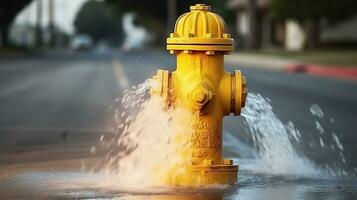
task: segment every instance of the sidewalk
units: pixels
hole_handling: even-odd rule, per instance
[[[357,80],[357,66],[352,66],[330,65],[322,64],[308,63],[288,58],[278,57],[280,56],[263,55],[251,53],[233,53],[225,57],[226,62],[243,66],[265,69],[273,70],[282,71],[290,73],[303,73],[311,75],[322,76],[334,78],[339,78],[351,80]]]
[[[293,64],[297,64],[300,62],[291,59],[285,58],[275,57],[267,55],[262,55],[251,53],[253,54],[247,53],[243,53],[233,52],[232,54],[225,56],[225,61],[229,63],[236,64],[238,64],[242,66],[259,68],[283,71],[290,65]]]

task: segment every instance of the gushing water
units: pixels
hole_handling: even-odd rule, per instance
[[[156,185],[162,185],[174,178],[177,175],[184,172],[186,166],[189,161],[190,148],[189,147],[189,142],[191,131],[192,115],[184,109],[176,107],[168,109],[164,107],[165,103],[161,97],[154,97],[148,98],[148,93],[152,84],[156,84],[153,80],[149,80],[144,83],[133,87],[125,92],[123,98],[117,101],[119,104],[114,107],[114,117],[111,122],[110,129],[111,134],[103,135],[100,139],[102,147],[106,148],[107,152],[105,164],[99,168],[102,173],[109,175],[109,179],[114,181],[119,185],[130,187],[146,187]],[[176,116],[185,116],[179,118]]]
[[[118,99],[112,110],[114,114],[109,126],[109,133],[100,137],[100,146],[91,150],[95,152],[97,148],[104,148],[106,152],[105,160],[97,166],[95,170],[107,175],[104,181],[125,187],[145,187],[161,185],[185,171],[187,163],[189,163],[191,130],[194,117],[190,112],[182,108],[165,108],[165,103],[161,97],[149,97],[149,92],[152,85],[157,84],[153,80],[149,80],[126,91],[121,99]],[[266,174],[296,176],[315,178],[346,175],[345,171],[337,170],[327,167],[321,168],[301,153],[297,151],[294,145],[301,142],[301,133],[297,130],[292,122],[285,124],[274,114],[272,106],[267,99],[258,94],[249,93],[242,115],[247,125],[252,139],[258,162],[254,165],[250,165],[250,171]],[[323,111],[316,105],[312,105],[310,109],[312,114],[319,118],[323,118]],[[335,133],[332,137],[343,159],[343,147]],[[316,127],[322,135],[324,131],[321,125]]]
[[[298,154],[295,150],[291,140],[299,142],[301,136],[299,131],[294,128],[294,124],[291,122],[285,125],[277,118],[273,111],[273,109],[268,101],[260,95],[253,94],[249,94],[245,107],[242,113],[248,125],[253,142],[254,147],[260,156],[261,162],[254,170],[262,173],[277,174],[291,174],[307,176],[315,176],[317,167],[309,160],[303,156]]]
[[[244,117],[250,133],[248,134],[252,137],[254,148],[258,155],[259,162],[251,170],[260,173],[281,175],[298,176],[313,178],[324,178],[341,177],[349,175],[345,170],[327,165],[323,166],[319,166],[303,154],[297,151],[295,145],[296,145],[304,141],[301,140],[301,134],[299,130],[295,128],[294,124],[290,121],[285,125],[275,114],[269,100],[258,94],[249,93],[247,99],[246,104],[241,115]],[[339,154],[343,163],[346,163],[343,152],[343,146],[340,142],[336,134],[332,133],[331,136],[333,140],[338,148]],[[312,115],[316,116],[320,119],[324,117],[324,113],[318,105],[314,104],[310,106],[310,111]],[[319,121],[316,121],[316,128],[320,134],[324,134],[325,131]],[[320,141],[319,141],[321,148],[327,148],[320,136]]]

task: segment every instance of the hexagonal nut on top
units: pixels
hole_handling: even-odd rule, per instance
[[[211,6],[204,4],[197,4],[193,6],[190,6],[190,9],[191,11],[196,10],[206,10],[207,11],[211,10]]]
[[[176,22],[175,26],[174,31],[167,40],[167,48],[170,52],[174,52],[180,50],[207,51],[221,51],[228,52],[232,51],[234,46],[233,44],[234,42],[230,35],[227,31],[226,25],[222,17],[215,13],[210,11],[211,7],[209,5],[201,4],[197,4],[190,7],[190,12],[184,14],[179,17]]]

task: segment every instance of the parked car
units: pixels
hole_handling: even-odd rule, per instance
[[[79,51],[86,51],[92,48],[93,44],[93,40],[88,35],[84,35],[83,34],[79,35],[76,35],[72,38],[70,46],[72,50]]]

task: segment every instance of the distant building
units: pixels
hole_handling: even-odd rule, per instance
[[[273,18],[269,10],[269,6],[270,0],[256,0],[256,8],[249,4],[250,0],[232,0],[228,2],[228,8],[236,10],[237,14],[236,15],[236,30],[238,34],[241,38],[239,46],[243,48],[260,48],[262,47],[279,46],[283,45],[284,41],[284,24],[279,22]],[[249,47],[249,43],[254,44],[250,47]]]
[[[12,44],[19,47],[29,48],[33,48],[36,47],[36,29],[35,25],[28,23],[19,22],[15,21],[12,25],[10,29],[9,37]],[[60,29],[55,25],[53,30],[55,38],[54,42],[56,47],[62,47],[67,46],[68,40],[69,40],[69,36],[67,33]],[[51,34],[48,26],[46,26],[41,28],[41,33],[43,37],[43,45],[48,45],[49,47]]]
[[[11,27],[9,36],[12,43],[13,44],[17,46],[23,47],[30,48],[35,46],[35,27],[28,24],[15,23],[12,27]]]
[[[326,25],[322,24],[321,42],[328,43],[344,43],[344,44],[348,43],[352,43],[356,44],[357,42],[357,15],[352,18],[333,25],[330,25],[326,24]]]
[[[295,20],[279,21],[273,17],[269,8],[271,0],[229,0],[227,6],[230,9],[236,10],[236,30],[239,37],[241,38],[238,42],[238,46],[241,48],[249,48],[253,49],[271,47],[283,47],[288,50],[297,51],[303,49],[306,45],[306,38],[305,33],[300,25]],[[347,43],[352,43],[357,44],[357,17],[332,25],[321,23],[321,36],[320,41],[325,44]],[[255,6],[251,3],[255,1]]]

